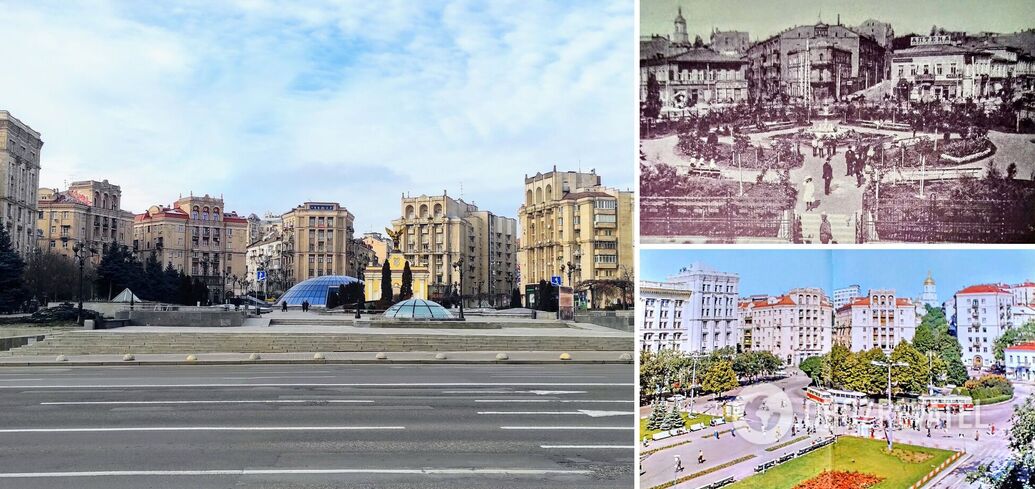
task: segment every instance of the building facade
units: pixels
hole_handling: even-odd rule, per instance
[[[908,48],[894,51],[891,63],[891,81],[899,98],[917,101],[948,100],[971,97],[978,98],[989,92],[989,74],[991,70],[991,54],[951,44],[920,44]]]
[[[183,273],[199,279],[209,286],[211,302],[221,302],[235,289],[232,278],[243,278],[247,274],[246,255],[249,242],[247,219],[234,212],[226,212],[223,199],[218,197],[190,195],[179,199],[170,206],[153,205],[145,212],[134,217],[133,232],[133,249],[143,262],[153,252],[160,263],[171,266]]]
[[[877,289],[868,291],[867,296],[858,298],[837,310],[835,320],[834,341],[847,347],[852,351],[864,351],[879,347],[887,355],[902,341],[912,341],[917,323],[916,307],[910,299],[897,297],[894,289]]]
[[[1030,382],[1035,380],[1035,342],[1028,342],[1004,348],[1005,372],[1007,377],[1013,380],[1017,380]]]
[[[375,232],[364,233],[361,239],[366,246],[370,249],[373,255],[370,260],[369,264],[379,266],[387,257],[392,245],[391,241],[381,233]]]
[[[310,278],[328,275],[343,275],[355,277],[359,274],[353,251],[354,215],[340,204],[332,202],[305,202],[288,211],[281,216],[283,231],[282,239],[286,256],[283,267],[291,282],[297,283]]]
[[[429,298],[439,300],[449,293],[451,285],[454,290],[459,287],[460,276],[455,264],[463,257],[463,296],[468,303],[473,299],[477,304],[500,305],[507,303],[512,291],[512,281],[517,269],[517,223],[515,219],[478,209],[476,205],[451,198],[444,191],[442,195],[403,196],[401,200],[401,217],[391,222],[399,238],[398,248],[410,265],[423,267],[430,271]]]
[[[40,155],[43,142],[39,133],[4,110],[0,110],[0,183],[0,219],[10,235],[13,249],[24,257],[37,245],[38,195],[40,164]]]
[[[851,55],[849,51],[823,41],[813,43],[807,42],[802,49],[788,51],[788,67],[793,75],[789,84],[789,92],[795,100],[813,103],[824,103],[840,99],[850,90],[851,72]]]
[[[1006,330],[1013,326],[1012,310],[1016,298],[1005,284],[984,284],[970,286],[958,291],[954,296],[957,323],[956,332],[962,351],[962,359],[965,364],[974,368],[983,368],[994,363],[994,343]]]
[[[251,290],[264,292],[266,297],[275,297],[287,290],[290,286],[285,273],[285,245],[282,234],[273,232],[264,239],[251,243],[246,250],[246,279]],[[265,276],[261,281],[258,276],[261,270]]]
[[[835,289],[833,293],[832,303],[835,310],[839,309],[855,300],[857,298],[861,296],[861,286],[854,284],[843,288]]]
[[[110,245],[132,246],[134,214],[120,209],[121,197],[121,188],[106,181],[73,181],[65,191],[42,188],[38,190],[37,245],[41,250],[55,252],[72,258],[74,254],[72,248],[76,242],[80,242],[89,249],[95,250],[88,258],[94,265],[98,264],[103,254]]]
[[[798,365],[806,358],[822,355],[830,351],[833,335],[833,305],[820,288],[796,288],[783,295],[751,299],[740,303],[739,312],[743,350],[769,351],[789,365]]]
[[[696,263],[684,268],[664,282],[642,282],[639,297],[642,325],[640,337],[644,345],[650,345],[654,348],[675,348],[685,352],[707,353],[725,347],[735,347],[741,341],[738,311],[739,274],[717,271],[700,263]]]
[[[842,25],[830,25],[820,22],[814,25],[797,26],[758,42],[749,48],[746,57],[748,61],[747,76],[753,101],[770,101],[791,100],[796,96],[792,84],[801,76],[792,66],[792,61],[796,56],[791,54],[811,51],[811,45],[819,45],[850,53],[851,70],[848,79],[844,81],[844,96],[869,87],[885,79],[886,49],[873,38]]]
[[[738,57],[744,56],[750,46],[749,33],[742,31],[721,31],[715,28],[710,36],[709,48],[721,54],[729,56]]]
[[[578,289],[581,282],[592,280],[625,280],[631,282],[635,276],[633,257],[633,193],[602,186],[600,177],[594,172],[558,172],[554,166],[553,171],[525,178],[525,202],[519,209],[519,219],[521,227],[520,278],[524,292],[542,281],[550,282],[553,277],[559,277],[564,284]],[[606,299],[614,302],[614,298],[590,297],[588,303],[603,306]]]

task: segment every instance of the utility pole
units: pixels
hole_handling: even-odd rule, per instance
[[[888,452],[890,453],[893,448],[893,442],[892,435],[894,423],[894,407],[892,399],[892,381],[891,377],[892,371],[892,367],[905,367],[910,365],[904,362],[891,362],[889,358],[889,361],[877,361],[875,360],[870,362],[872,365],[884,368],[885,366],[887,369],[887,394],[889,409],[887,430],[888,440]]]
[[[688,411],[692,416],[694,407],[695,400],[696,386],[696,376],[698,356],[696,350],[693,354],[692,374],[691,381],[691,397]]]

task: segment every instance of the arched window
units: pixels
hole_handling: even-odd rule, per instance
[[[443,209],[441,204],[437,203],[436,203],[434,207],[434,217],[439,218],[437,217],[442,217],[443,213]]]
[[[542,203],[543,201],[543,192],[542,188],[537,188],[536,191],[536,203]]]
[[[405,215],[407,219],[412,219],[414,216],[414,207],[411,205],[406,205]]]
[[[221,213],[219,207],[214,207],[212,213],[212,219],[216,221],[220,220]]]
[[[526,204],[530,205],[533,204],[533,194],[531,190],[526,191]]]
[[[419,216],[420,218],[424,218],[428,217],[429,208],[426,204],[422,204],[419,208]]]
[[[209,220],[209,209],[207,206],[202,209],[202,220],[205,221]]]
[[[195,220],[199,218],[199,210],[200,210],[198,206],[194,206],[192,210],[192,219],[196,219]]]
[[[548,184],[546,187],[546,201],[551,201],[553,200],[552,191],[552,186]]]

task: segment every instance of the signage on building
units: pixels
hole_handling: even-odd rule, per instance
[[[326,210],[330,211],[334,210],[334,205],[332,204],[310,204],[309,207],[310,210]]]
[[[915,36],[910,38],[910,46],[916,46],[937,45],[952,44],[953,41],[952,36],[946,35],[936,35],[932,36]]]
[[[551,284],[557,286],[561,286],[562,284],[562,277],[560,276],[552,276],[551,279]]]
[[[266,277],[266,271],[260,270],[256,272],[256,280],[260,282],[265,281]]]

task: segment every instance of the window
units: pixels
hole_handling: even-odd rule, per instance
[[[595,216],[595,223],[616,223],[616,216],[612,214],[602,214]]]
[[[594,201],[594,208],[601,209],[616,209],[617,205],[616,200],[610,199],[598,199]]]
[[[595,262],[605,264],[612,264],[617,263],[617,255],[595,255]]]

